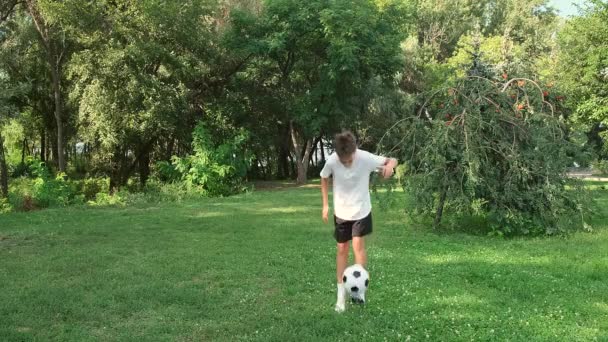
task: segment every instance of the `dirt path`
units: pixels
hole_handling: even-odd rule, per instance
[[[320,189],[320,183],[310,183],[302,185],[295,184],[295,181],[253,181],[254,190],[259,191],[274,191],[290,189],[299,188],[307,188]]]

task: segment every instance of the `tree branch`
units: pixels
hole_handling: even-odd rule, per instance
[[[24,0],[3,0],[9,2],[4,4],[5,5],[0,5],[0,24],[4,22],[9,19],[10,16],[15,12],[18,5],[24,3]]]

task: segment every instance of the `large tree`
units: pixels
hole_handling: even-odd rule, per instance
[[[158,153],[158,159],[169,159],[174,150],[174,142],[181,139],[181,144],[188,146],[189,142],[179,135],[183,132],[191,133],[197,118],[201,120],[211,104],[209,97],[220,93],[224,79],[237,70],[242,62],[234,61],[226,54],[222,57],[218,52],[217,42],[212,41],[213,34],[221,34],[222,29],[214,18],[216,8],[201,0],[192,0],[173,4],[162,4],[155,1],[120,1],[95,5],[90,10],[95,12],[96,22],[88,27],[82,27],[78,38],[84,49],[74,57],[70,72],[74,85],[70,99],[79,106],[79,121],[82,137],[95,148],[99,164],[107,166],[105,171],[110,174],[110,186],[112,191],[124,185],[135,171],[139,171],[141,183],[145,183],[150,171],[149,167],[155,146],[162,145],[164,151]]]
[[[273,0],[266,3],[258,20],[252,22],[236,16],[234,29],[243,32],[250,32],[247,41],[243,41],[245,48],[254,53],[255,58],[249,63],[247,72],[256,76],[258,85],[280,105],[270,106],[277,111],[270,117],[287,132],[296,164],[298,184],[306,182],[309,160],[315,140],[342,127],[347,128],[355,122],[366,106],[365,88],[374,77],[389,82],[401,64],[399,44],[404,36],[399,19],[403,12],[397,4],[385,3],[381,6],[366,0],[360,0],[348,3],[318,0],[305,2],[290,0]]]
[[[596,144],[597,152],[604,157],[608,156],[608,31],[605,26],[608,21],[608,2],[604,1],[594,0],[583,10],[582,15],[572,18],[566,25],[559,35],[559,49],[557,71],[558,78],[562,80],[561,85],[568,95],[565,100],[574,111],[573,122],[590,132],[589,134],[592,141],[599,135],[605,142]]]
[[[426,96],[417,116],[407,116],[394,126],[393,138],[382,142],[381,149],[398,155],[408,166],[405,189],[413,196],[408,212],[427,214],[433,218],[437,228],[443,220],[446,211],[451,219],[462,215],[477,215],[486,219],[489,232],[506,235],[521,234],[550,234],[587,226],[583,193],[567,187],[566,169],[581,150],[569,141],[562,114],[547,89],[528,78],[504,79],[501,74],[481,61],[478,43],[473,51],[474,57],[467,74]]]
[[[24,0],[26,9],[38,34],[38,40],[43,49],[45,59],[50,77],[54,108],[53,112],[56,126],[56,154],[58,171],[65,172],[67,164],[65,151],[66,135],[65,125],[68,119],[65,109],[65,86],[63,82],[65,78],[65,66],[74,50],[73,38],[70,34],[65,19],[76,18],[84,12],[76,1],[59,2],[48,0]]]

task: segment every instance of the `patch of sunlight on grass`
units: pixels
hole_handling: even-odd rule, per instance
[[[606,302],[598,302],[594,303],[594,305],[601,310],[607,313],[608,313],[608,303]]]
[[[224,212],[201,212],[190,216],[192,217],[201,218],[213,218],[218,217],[225,216],[228,214]]]
[[[502,255],[497,254],[492,256],[491,258],[487,255],[466,255],[454,253],[449,254],[432,255],[421,258],[430,264],[441,265],[464,263],[484,263],[498,265],[517,265],[521,266],[526,265],[542,266],[551,264],[552,260],[548,257],[534,257],[534,258],[523,256],[516,257],[516,256],[506,254]]]
[[[287,207],[279,208],[281,207],[273,208],[268,208],[264,210],[265,212],[272,213],[293,213],[310,211],[310,207],[306,207],[298,206],[300,207],[295,207],[291,206],[293,207]]]

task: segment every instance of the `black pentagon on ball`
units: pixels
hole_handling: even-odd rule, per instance
[[[343,282],[346,282],[347,280],[347,278],[345,274],[343,277]]]
[[[355,278],[359,278],[361,276],[361,272],[359,271],[355,271],[354,270],[353,275]]]
[[[351,292],[358,292],[359,290],[359,288],[355,286],[354,286],[352,287],[351,288]]]
[[[368,287],[369,283],[369,279],[366,279],[365,282],[365,286]]]

